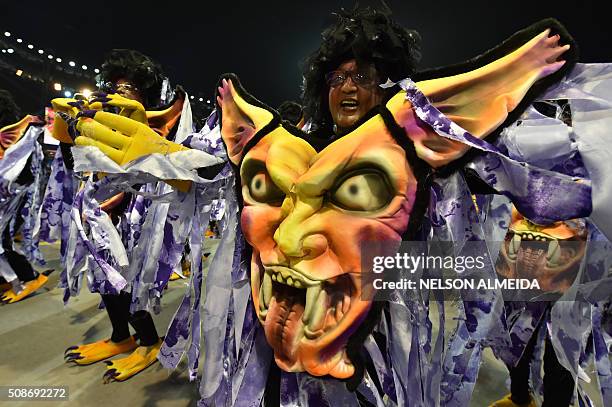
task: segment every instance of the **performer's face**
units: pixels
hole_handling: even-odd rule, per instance
[[[137,101],[144,104],[144,99],[139,89],[135,85],[131,83],[126,79],[121,78],[116,81],[115,85],[116,93],[126,98]]]
[[[327,78],[329,87],[328,104],[333,121],[339,130],[349,128],[361,118],[371,109],[382,102],[383,96],[383,91],[378,85],[378,80],[375,68],[371,65],[358,66],[357,61],[353,59],[340,64],[333,73],[328,74]]]

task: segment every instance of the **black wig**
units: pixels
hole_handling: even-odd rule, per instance
[[[0,128],[4,127],[10,124],[16,123],[20,118],[20,110],[14,101],[11,94],[8,91],[0,89]]]
[[[384,81],[388,78],[396,82],[412,75],[420,58],[420,36],[416,31],[403,28],[391,19],[390,10],[380,11],[369,8],[356,8],[350,12],[343,9],[337,14],[337,21],[322,33],[322,43],[319,49],[306,59],[304,66],[303,102],[306,120],[311,120],[315,128],[329,128],[333,125],[328,105],[328,88],[324,76],[347,60],[356,59],[358,63],[366,63],[373,64],[380,78]]]
[[[135,50],[123,49],[114,49],[107,54],[101,67],[100,82],[109,82],[114,83],[120,79],[125,79],[136,86],[143,95],[145,107],[154,107],[160,104],[160,97],[165,76],[160,65],[147,56]]]
[[[292,101],[284,101],[278,106],[277,110],[282,119],[287,121],[294,125],[294,126],[298,124],[302,118],[303,112],[302,106],[296,102]]]

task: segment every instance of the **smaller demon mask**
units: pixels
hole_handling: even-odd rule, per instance
[[[541,290],[547,292],[565,292],[571,285],[575,279],[585,252],[587,232],[585,222],[581,219],[574,219],[555,223],[545,226],[535,224],[521,214],[513,206],[511,221],[496,267],[497,274],[505,278],[537,279]]]

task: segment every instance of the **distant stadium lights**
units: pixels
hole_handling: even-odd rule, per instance
[[[85,88],[80,91],[80,92],[85,98],[89,98],[91,96],[92,92],[90,89]]]
[[[200,97],[198,100],[201,102],[203,102],[203,98]]]
[[[59,91],[63,90],[62,89],[62,87],[60,83],[54,83],[54,90]]]
[[[64,96],[67,98],[69,98],[73,95],[72,94],[71,92],[67,90],[67,91],[64,92]]]
[[[38,53],[42,58],[46,57],[50,62],[54,60],[58,63],[62,63],[64,59],[57,57],[50,53],[46,54],[44,49],[35,47],[34,44],[24,41],[24,39],[15,35],[15,34],[8,31],[4,31],[4,37],[13,37],[17,43],[22,44],[34,53]],[[67,62],[70,67],[75,68],[80,67],[82,71],[89,71],[91,68],[86,65],[73,60],[68,60]],[[43,80],[37,77],[37,75],[32,76],[32,75],[24,73],[21,69],[16,69],[16,75],[31,78],[37,81],[43,82]],[[11,48],[0,49],[2,54],[14,54],[16,50]],[[61,92],[61,84],[55,83],[53,88]],[[101,73],[100,72],[99,68],[92,69],[97,74]],[[60,66],[56,69],[64,70]],[[65,72],[70,72],[70,70],[66,70]],[[2,35],[2,31],[0,31],[0,35]],[[70,91],[71,95],[74,92]],[[76,73],[74,70],[72,73]]]

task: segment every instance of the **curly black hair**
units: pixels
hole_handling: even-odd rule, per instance
[[[143,95],[145,107],[154,107],[160,104],[160,98],[162,86],[165,76],[163,71],[160,65],[149,57],[138,51],[126,49],[113,49],[107,54],[101,67],[100,82],[109,82],[114,83],[120,79],[125,79],[136,86]]]
[[[337,21],[322,32],[323,41],[319,49],[306,59],[303,70],[304,80],[302,97],[306,119],[311,120],[315,128],[329,128],[333,125],[328,105],[327,85],[324,76],[347,60],[356,59],[359,64],[373,64],[382,80],[390,79],[396,81],[406,78],[413,74],[420,59],[420,36],[417,31],[404,29],[392,20],[390,10],[381,11],[370,8],[355,8],[349,12],[343,9],[337,14]]]
[[[278,106],[277,110],[282,119],[287,121],[294,125],[298,124],[302,118],[303,112],[302,106],[296,102],[288,100],[283,102]]]
[[[16,123],[20,118],[21,113],[19,108],[14,101],[11,94],[7,90],[0,89],[0,128],[4,127],[10,124]]]

